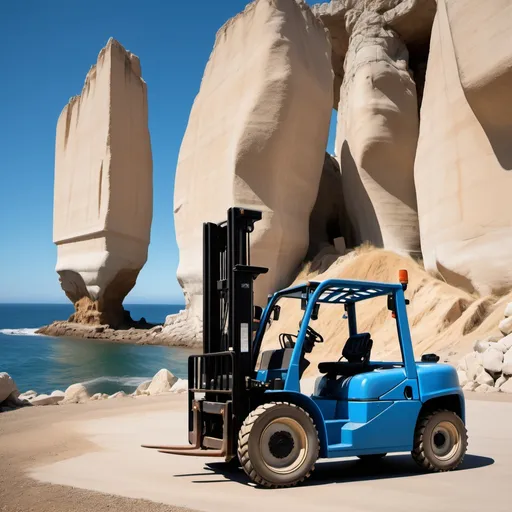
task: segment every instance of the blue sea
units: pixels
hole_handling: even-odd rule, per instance
[[[166,368],[178,377],[185,378],[187,373],[187,358],[193,351],[181,348],[112,343],[102,340],[95,340],[47,337],[35,334],[36,329],[57,320],[65,320],[73,313],[73,306],[69,304],[0,304],[0,372],[5,371],[11,375],[21,392],[32,389],[40,393],[48,393],[57,389],[64,390],[73,383],[81,382],[85,384],[91,394],[99,392],[110,394],[120,390],[130,393],[142,382],[150,378],[161,368]],[[151,305],[129,304],[124,306],[135,320],[143,317],[150,323],[163,323],[167,315],[178,312],[184,306],[174,305]]]

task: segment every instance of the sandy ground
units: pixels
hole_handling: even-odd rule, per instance
[[[180,409],[185,407],[184,397],[168,396],[136,399],[127,398],[76,405],[37,407],[30,407],[0,414],[0,512],[24,511],[45,512],[98,512],[109,511],[138,512],[181,512],[189,509],[160,504],[140,499],[132,499],[61,485],[52,485],[37,481],[27,476],[27,472],[41,466],[90,453],[95,453],[103,449],[92,440],[83,435],[82,426],[100,419],[104,421],[112,421],[127,414],[135,414],[144,415],[168,409],[168,403],[173,407],[179,404]],[[81,471],[85,473],[89,470],[85,466]]]
[[[233,469],[215,459],[189,458],[162,454],[140,448],[142,442],[182,443],[186,439],[185,396],[148,397],[63,406],[28,408],[0,415],[0,511],[159,511],[196,510],[213,511],[242,509],[246,512],[283,509],[304,510],[339,510],[342,503],[345,510],[357,511],[392,510],[440,511],[475,510],[478,505],[484,505],[495,512],[510,510],[508,487],[512,479],[512,398],[504,395],[484,396],[471,393],[467,401],[470,447],[462,468],[452,473],[429,475],[420,473],[408,454],[387,456],[379,465],[367,466],[353,459],[320,462],[311,480],[302,487],[273,491],[258,489],[250,485],[241,469]]]

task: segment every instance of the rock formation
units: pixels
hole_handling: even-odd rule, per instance
[[[165,326],[126,335],[143,343],[200,344],[202,331],[202,222],[224,220],[228,207],[240,206],[264,211],[252,239],[252,264],[271,268],[269,273],[256,279],[255,303],[264,306],[267,294],[291,282],[305,257],[311,274],[326,271],[346,250],[370,244],[403,255],[423,256],[426,270],[457,288],[462,295],[447,305],[446,322],[458,323],[464,337],[474,330],[495,300],[487,294],[507,294],[512,288],[512,211],[508,205],[512,190],[512,49],[512,5],[509,0],[335,0],[309,8],[303,0],[255,0],[220,29],[190,115],[177,164],[174,204],[176,233],[180,256],[178,278],[185,294],[186,310],[168,317]],[[71,100],[58,121],[55,200],[55,239],[62,286],[78,310],[73,319],[91,323],[122,324],[122,302],[146,259],[151,217],[151,159],[147,120],[146,94],[137,58],[111,41],[88,76],[81,96]],[[332,108],[337,109],[336,163],[325,151]],[[91,337],[110,337],[112,329],[96,325],[81,330]],[[45,332],[76,332],[76,327],[56,323]],[[511,314],[499,324],[503,335],[512,332]],[[500,356],[491,352],[484,365],[498,368]]]
[[[137,276],[147,258],[152,212],[152,161],[148,126],[146,85],[141,76],[139,58],[127,51],[116,40],[110,39],[87,75],[81,95],[71,98],[58,119],[56,141],[54,207],[54,239],[58,254],[56,269],[66,295],[75,305],[76,312],[70,320],[84,323],[122,325],[125,316],[121,302],[135,284]]]
[[[416,87],[408,66],[409,56],[407,48],[398,33],[389,26],[391,21],[399,15],[393,1],[355,2],[343,2],[343,16],[336,14],[337,23],[343,23],[349,37],[344,62],[343,79],[339,96],[336,153],[340,162],[344,190],[349,191],[346,195],[347,212],[354,227],[356,245],[368,240],[377,246],[408,254],[419,254],[419,233],[413,173],[418,131],[418,105]],[[330,14],[324,9],[323,19],[332,17],[332,5]]]
[[[415,172],[423,255],[426,268],[441,275],[447,282],[482,294],[504,292],[512,287],[512,210],[509,205],[512,192],[512,105],[511,98],[512,76],[512,5],[507,1],[482,2],[467,0],[438,1],[438,10],[433,29],[421,115],[419,140],[415,166]],[[482,19],[488,28],[481,31]]]
[[[270,267],[269,273],[257,279],[255,303],[264,306],[268,293],[288,283],[307,252],[309,217],[317,196],[327,140],[332,103],[332,87],[331,48],[325,28],[303,1],[287,0],[255,0],[220,29],[192,109],[180,152],[175,182],[175,226],[180,255],[178,278],[185,295],[187,310],[180,316],[169,319],[174,332],[183,324],[199,325],[202,308],[202,221],[223,221],[228,208],[234,205],[263,210],[263,220],[257,224],[252,240],[251,253],[252,264]]]

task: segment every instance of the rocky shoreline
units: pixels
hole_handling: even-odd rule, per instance
[[[182,393],[188,390],[188,380],[176,378],[168,369],[162,369],[151,378],[141,383],[133,393],[127,394],[121,390],[110,395],[103,393],[97,393],[90,395],[85,385],[81,383],[72,384],[65,391],[56,390],[49,394],[38,394],[34,389],[20,393],[14,381],[10,375],[4,372],[0,373],[0,412],[7,412],[20,408],[30,406],[63,405],[70,404],[82,404],[94,400],[126,398],[136,398],[142,396],[153,396],[168,393]]]
[[[87,325],[65,321],[56,321],[49,325],[44,326],[37,330],[35,334],[57,337],[68,337],[75,338],[105,340],[113,342],[146,345],[159,345],[191,348],[198,345],[193,342],[189,337],[175,335],[174,330],[163,325],[148,325],[148,327],[139,326],[122,329],[114,329],[107,325]]]

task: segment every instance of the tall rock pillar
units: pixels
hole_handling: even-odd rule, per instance
[[[263,210],[263,218],[256,226],[251,245],[252,264],[270,267],[270,272],[255,281],[255,304],[265,305],[267,294],[288,283],[307,252],[309,217],[317,195],[327,141],[332,104],[332,85],[331,48],[325,28],[303,0],[255,0],[245,10],[226,23],[219,31],[192,109],[180,152],[176,174],[174,205],[176,233],[180,254],[178,277],[186,298],[187,309],[183,316],[169,319],[178,337],[192,338],[200,327],[202,309],[202,222],[207,221],[223,221],[228,207],[235,206]],[[186,323],[180,334],[176,324],[182,320]]]
[[[336,154],[340,162],[347,211],[353,225],[356,244],[366,241],[400,253],[419,254],[419,233],[413,172],[419,125],[416,87],[408,68],[408,51],[398,34],[388,26],[390,20],[372,8],[372,3],[352,2],[353,6],[344,13],[346,28],[349,35],[348,50],[345,58],[343,83],[341,87],[336,142]]]
[[[421,114],[420,133],[415,165],[415,177],[418,201],[422,251],[426,269],[441,275],[450,284],[483,294],[506,292],[512,288],[512,92],[512,6],[508,0],[481,2],[477,0],[438,0],[438,9],[433,28]]]
[[[111,38],[99,54],[97,62],[88,72],[81,95],[72,98],[59,116],[56,139],[54,203],[54,242],[57,246],[57,270],[64,291],[77,310],[70,320],[85,323],[106,323],[114,327],[122,326],[124,317],[122,301],[135,284],[137,276],[146,261],[152,215],[152,161],[148,121],[146,85],[142,78],[139,59]]]

